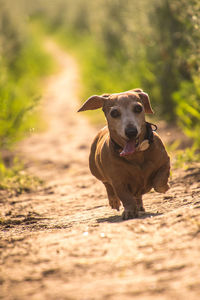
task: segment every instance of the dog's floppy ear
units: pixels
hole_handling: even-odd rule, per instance
[[[78,111],[79,112],[89,110],[94,110],[102,107],[105,101],[107,100],[105,96],[99,96],[95,95],[93,96],[92,96],[85,101],[87,102],[84,102],[84,103]]]
[[[138,96],[139,94],[141,101],[142,99],[142,105],[143,103],[145,113],[149,114],[153,114],[154,113],[151,106],[150,101],[148,94],[142,91],[143,92],[138,92]]]
[[[145,113],[149,114],[153,114],[154,113],[151,107],[150,101],[149,97],[147,93],[143,92],[143,90],[139,88],[135,88],[137,89],[133,89],[129,91],[138,93],[138,96],[139,94],[141,101],[142,99],[142,105],[143,103]]]

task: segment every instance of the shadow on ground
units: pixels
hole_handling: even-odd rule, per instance
[[[123,217],[118,215],[116,216],[112,216],[104,218],[99,218],[97,219],[97,223],[105,223],[103,222],[112,223],[117,223],[126,222],[121,218]],[[157,216],[162,215],[162,213],[156,213],[144,212],[146,213],[142,213],[137,219],[142,219],[151,218]]]

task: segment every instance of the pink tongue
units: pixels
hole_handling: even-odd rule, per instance
[[[134,140],[130,140],[132,141],[128,141],[125,146],[121,153],[120,152],[120,156],[126,156],[131,154],[135,152],[136,148],[136,141]]]

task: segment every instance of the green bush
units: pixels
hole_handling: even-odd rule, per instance
[[[1,8],[0,13],[0,95],[0,176],[11,175],[12,172],[7,172],[1,157],[1,153],[11,149],[15,143],[29,134],[31,129],[35,127],[37,116],[33,111],[39,99],[40,92],[40,83],[41,77],[49,73],[52,66],[50,58],[47,55],[41,45],[40,33],[28,24],[23,6],[18,5],[22,2],[14,3],[9,0],[0,0],[0,4]]]
[[[194,77],[192,82],[186,81],[181,83],[180,90],[174,93],[173,96],[174,102],[175,100],[177,104],[176,109],[176,113],[178,117],[179,115],[178,123],[185,133],[187,135],[193,139],[194,141],[194,148],[196,149],[200,149],[200,134],[199,136],[200,128],[200,108],[199,110],[200,104],[200,81],[199,77]]]
[[[25,132],[29,131],[30,128],[34,127],[34,119],[31,115],[38,100],[38,95],[40,95],[39,81],[38,80],[41,76],[46,74],[49,70],[49,64],[44,53],[38,48],[39,44],[34,41],[32,35],[32,40],[27,42],[18,54],[17,59],[13,62],[12,69],[6,66],[1,65],[0,84],[0,149],[8,149],[17,141],[23,137]]]

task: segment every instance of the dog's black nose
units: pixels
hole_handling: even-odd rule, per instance
[[[130,126],[125,129],[125,134],[129,139],[134,138],[137,136],[138,132],[137,128],[133,126]]]

